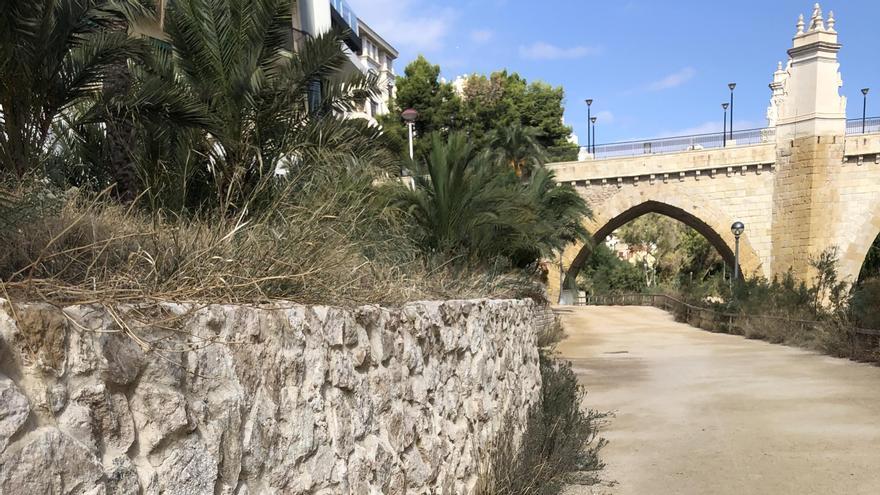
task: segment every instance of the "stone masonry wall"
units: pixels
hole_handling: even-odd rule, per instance
[[[395,310],[371,306],[348,310],[328,307],[159,306],[120,309],[92,306],[0,305],[0,494],[139,494],[468,493],[474,489],[482,462],[506,416],[523,425],[529,407],[540,398],[540,380],[535,330],[536,307],[531,302],[480,300],[412,303]]]

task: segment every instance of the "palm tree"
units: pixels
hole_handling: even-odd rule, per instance
[[[113,27],[143,11],[135,0],[4,0],[0,5],[0,170],[20,176],[43,165],[51,149],[51,129],[61,114],[83,100],[97,95],[109,72],[119,64],[142,55],[144,46],[142,42]]]
[[[240,208],[273,178],[279,167],[295,167],[309,153],[329,141],[322,131],[329,129],[351,135],[355,127],[366,140],[377,134],[358,123],[346,124],[338,115],[354,108],[355,101],[377,93],[377,78],[355,71],[350,75],[344,75],[343,68],[348,59],[340,45],[341,35],[335,34],[323,35],[309,41],[295,53],[291,53],[290,29],[291,13],[289,0],[179,0],[171,4],[166,15],[166,29],[173,56],[175,82],[186,91],[193,100],[204,106],[209,121],[205,128],[207,144],[204,148],[217,196],[223,208]],[[316,85],[322,90],[319,108],[309,108],[308,101]],[[352,140],[337,141],[339,148],[352,147]]]
[[[545,152],[537,140],[539,133],[537,129],[530,127],[524,127],[518,123],[493,130],[489,136],[488,147],[492,150],[499,162],[511,167],[518,177],[528,177],[534,168],[538,167],[546,161]]]
[[[568,244],[587,241],[590,235],[584,224],[585,219],[592,217],[592,213],[585,201],[571,185],[556,183],[554,172],[543,168],[536,170],[526,187],[527,194],[531,201],[536,205],[539,217],[545,225],[545,234],[541,236],[540,253],[545,256],[550,256],[554,251],[558,252],[565,248]]]
[[[428,176],[419,178],[413,191],[399,185],[393,188],[391,204],[410,214],[417,227],[417,240],[425,250],[448,255],[464,253],[473,259],[487,260],[529,249],[534,246],[541,227],[537,209],[526,194],[522,184],[511,172],[499,167],[488,153],[475,153],[463,133],[452,133],[445,142],[438,133],[433,136],[431,152],[426,167]]]

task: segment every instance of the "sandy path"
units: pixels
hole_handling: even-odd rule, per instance
[[[668,494],[880,494],[880,368],[735,336],[713,334],[674,322],[669,314],[653,308],[629,307],[558,307],[569,336],[558,349],[570,361],[589,391],[586,403],[592,409],[617,411],[603,435],[611,442],[602,455],[607,464],[606,477],[620,483],[610,488],[570,493]]]

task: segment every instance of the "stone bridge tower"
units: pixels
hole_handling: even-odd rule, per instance
[[[846,99],[838,94],[842,83],[837,55],[841,47],[835,27],[834,13],[830,11],[826,25],[820,5],[816,3],[808,26],[800,16],[786,68],[776,72],[770,86],[772,93],[768,116],[771,124],[776,124],[776,171],[773,195],[771,231],[772,247],[770,272],[777,275],[790,269],[798,279],[810,279],[809,258],[837,244],[835,228],[841,219],[839,181],[846,134]]]

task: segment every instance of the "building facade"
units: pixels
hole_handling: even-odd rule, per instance
[[[375,124],[377,117],[388,113],[394,93],[395,76],[394,62],[399,55],[398,51],[380,35],[359,18],[345,0],[293,0],[294,37],[316,36],[334,30],[347,32],[345,40],[346,50],[349,56],[349,64],[345,69],[374,75],[378,80],[379,94],[363,102],[349,117],[366,119]]]

